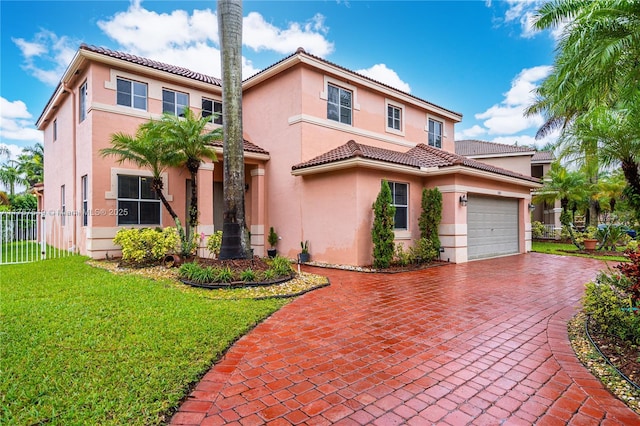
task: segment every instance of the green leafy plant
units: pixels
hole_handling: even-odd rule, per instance
[[[394,256],[393,263],[397,264],[401,266],[408,266],[411,262],[411,255],[409,251],[404,250],[404,243],[400,243],[395,246],[395,251]]]
[[[306,254],[310,253],[309,252],[309,241],[307,240],[305,241],[300,243],[301,247],[301,253]]]
[[[167,228],[160,230],[144,228],[138,229],[120,229],[112,242],[122,247],[122,258],[124,262],[138,265],[155,263],[161,261],[167,254],[179,252],[180,238],[175,228]]]
[[[215,232],[207,239],[207,249],[216,257],[218,257],[222,243],[222,238],[223,234],[221,230]]]
[[[539,239],[543,237],[545,231],[545,227],[543,223],[539,221],[534,221],[531,223],[532,231],[532,238]]]
[[[385,268],[389,267],[394,255],[394,224],[395,208],[392,204],[392,197],[390,188],[386,180],[382,180],[381,189],[373,206],[374,216],[372,232],[374,268]]]
[[[616,291],[614,281],[618,281],[620,277],[613,277],[603,273],[598,276],[597,283],[591,282],[586,285],[585,296],[583,300],[584,309],[597,324],[602,331],[620,337],[621,339],[628,340],[635,344],[640,344],[640,316],[633,308],[630,301],[621,293]]]
[[[233,272],[230,267],[226,266],[227,267],[223,267],[216,270],[215,279],[216,282],[220,282],[227,283],[231,282],[234,280],[234,276]]]
[[[417,240],[415,245],[409,249],[410,257],[414,263],[427,263],[431,262],[437,258],[439,253],[439,247],[435,247],[433,240],[425,238],[421,238]]]
[[[256,281],[257,276],[256,272],[249,268],[241,272],[240,279],[245,282],[252,282]]]
[[[269,281],[274,279],[276,277],[276,273],[273,269],[270,269],[263,271],[261,275],[263,280],[265,281]]]
[[[289,276],[294,272],[290,263],[289,260],[281,256],[277,256],[270,261],[270,270],[274,271],[275,276]]]

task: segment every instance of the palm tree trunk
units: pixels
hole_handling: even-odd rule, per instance
[[[640,221],[640,179],[639,164],[631,159],[623,159],[621,163],[623,173],[628,184],[627,195],[631,206],[635,211],[636,218]]]
[[[153,189],[160,199],[163,205],[167,210],[170,215],[175,222],[177,215],[163,193],[163,188],[164,184],[161,178],[153,178],[152,185]]]
[[[223,236],[219,259],[235,259],[246,258],[249,248],[245,230],[244,185],[244,166],[242,116],[242,4],[241,0],[218,0],[217,6],[218,22],[221,49],[223,100],[223,122],[224,140],[223,159],[224,195]]]

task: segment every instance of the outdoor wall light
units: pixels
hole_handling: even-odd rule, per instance
[[[532,212],[535,210],[536,206],[534,204],[530,203],[529,202],[528,207],[529,211]]]
[[[459,201],[461,206],[467,206],[468,201],[467,196],[466,194],[459,196]]]
[[[247,183],[245,183],[245,192],[248,192],[249,188],[249,184]]]

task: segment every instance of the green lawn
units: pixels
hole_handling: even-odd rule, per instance
[[[182,291],[180,285],[169,281],[154,281],[133,275],[118,275],[86,265],[84,257],[71,257],[25,264],[0,266],[0,424],[24,425],[37,424],[69,425],[92,424],[131,424],[144,425],[161,423],[163,414],[170,412],[186,394],[189,388],[238,337],[286,303],[283,299],[229,301],[204,298],[206,292]]]
[[[628,259],[621,254],[618,256],[608,256],[598,255],[597,251],[592,254],[587,254],[579,253],[575,245],[571,244],[552,242],[532,241],[532,251],[535,252],[560,255],[586,257],[603,260],[618,261],[627,261]]]

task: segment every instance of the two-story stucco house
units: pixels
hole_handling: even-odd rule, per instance
[[[383,179],[390,183],[396,208],[396,241],[409,246],[419,237],[418,221],[423,188],[438,187],[443,194],[443,219],[439,228],[443,248],[442,259],[454,262],[525,252],[530,250],[529,191],[540,186],[539,179],[455,154],[454,125],[463,118],[459,114],[356,73],[301,50],[243,81],[243,122],[245,142],[246,212],[255,254],[265,254],[265,231],[272,225],[280,236],[279,254],[295,259],[301,241],[308,241],[313,261],[357,265],[372,264],[372,244],[370,234],[373,218],[372,206]],[[68,246],[95,258],[119,254],[111,240],[120,227],[170,226],[174,225],[149,186],[149,172],[99,156],[99,149],[109,146],[111,134],[118,132],[134,134],[138,125],[165,112],[179,115],[184,106],[209,116],[221,110],[221,81],[186,69],[111,50],[83,45],[78,51],[36,124],[45,134],[45,187],[42,207],[46,210],[77,214],[77,220],[65,223]],[[222,226],[222,163],[204,162],[198,176],[200,233],[208,235]],[[165,194],[183,220],[186,212],[189,177],[184,170],[174,169],[164,174]],[[224,117],[218,117],[210,126],[219,126]]]

